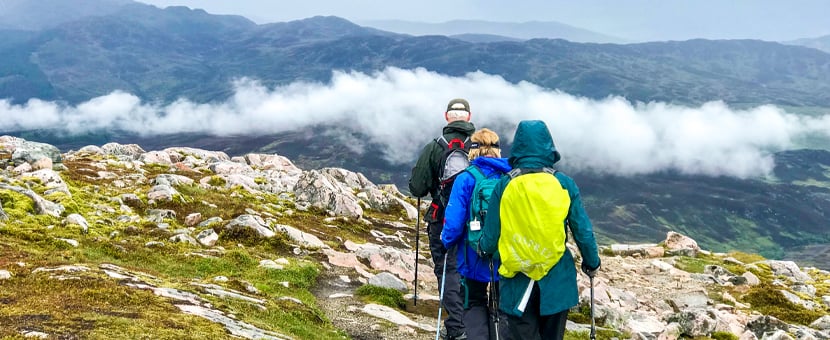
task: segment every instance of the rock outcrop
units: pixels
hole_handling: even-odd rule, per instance
[[[0,201],[0,239],[0,254],[12,254],[16,247],[39,247],[11,259],[51,259],[56,263],[32,268],[19,260],[0,261],[0,286],[30,280],[108,280],[130,289],[148,291],[169,300],[176,310],[219,324],[233,337],[288,339],[287,329],[266,329],[267,321],[247,322],[234,313],[249,317],[291,309],[318,322],[323,316],[355,338],[432,338],[436,301],[427,297],[439,294],[425,241],[416,253],[414,222],[418,210],[393,186],[374,184],[361,174],[338,168],[301,170],[283,156],[259,154],[230,157],[226,153],[187,148],[146,151],[136,145],[107,144],[101,147],[89,146],[61,156],[48,146],[6,136],[0,138],[0,192],[23,202]],[[602,247],[602,266],[593,286],[596,320],[605,331],[638,339],[721,338],[727,332],[741,339],[795,338],[802,339],[830,339],[830,272],[800,266],[790,261],[762,260],[741,253],[721,254],[703,251],[694,239],[669,231],[664,240],[647,240],[642,244],[616,244]],[[358,287],[367,284],[401,292],[414,291],[417,274],[420,308],[386,307],[355,296]],[[109,256],[137,267],[145,264],[131,259],[141,253],[165,264],[153,275],[104,263],[66,263]],[[575,322],[590,303],[590,281],[579,273],[580,305],[572,310]],[[206,259],[186,271],[191,277],[177,277],[165,267],[194,259]],[[47,329],[13,324],[17,336],[36,331],[54,337]],[[572,331],[586,330],[586,324],[568,323]],[[0,305],[18,300],[0,293]],[[64,160],[64,169],[54,165]]]

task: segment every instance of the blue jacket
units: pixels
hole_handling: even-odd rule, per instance
[[[553,166],[560,158],[547,127],[543,121],[521,121],[518,126],[512,147],[509,163],[513,168],[527,168],[536,169]],[[559,261],[538,283],[540,290],[540,315],[551,315],[569,309],[578,303],[577,275],[573,257],[567,249]],[[591,223],[582,205],[579,190],[574,181],[562,172],[556,172],[556,177],[564,189],[568,191],[571,202],[565,223],[571,231],[585,263],[591,268],[598,268],[601,263]],[[482,229],[482,237],[479,245],[482,251],[488,254],[496,253],[501,235],[500,209],[492,208],[500,205],[504,189],[509,185],[511,178],[505,175],[494,189],[485,223]],[[531,279],[519,272],[512,278],[500,278],[500,309],[510,315],[521,317],[522,313],[518,307]]]
[[[457,176],[453,185],[449,201],[446,209],[443,230],[441,236],[442,241],[446,248],[458,246],[457,257],[458,271],[464,278],[482,282],[488,282],[492,279],[488,260],[483,260],[477,255],[476,251],[467,245],[467,230],[466,226],[470,215],[470,203],[474,188],[476,184],[475,179],[469,172],[465,171]],[[477,166],[487,178],[497,178],[511,169],[506,158],[478,157],[473,160],[472,164]],[[494,264],[494,270],[498,270],[498,259]]]

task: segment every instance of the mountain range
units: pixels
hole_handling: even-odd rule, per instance
[[[240,16],[215,15],[183,7],[158,8],[134,2],[106,1],[113,6],[86,16],[67,15],[65,21],[9,20],[0,35],[0,95],[20,104],[33,98],[76,104],[120,89],[149,102],[170,102],[183,97],[196,102],[220,102],[233,94],[232,80],[249,76],[270,87],[301,81],[328,81],[334,69],[371,72],[391,66],[407,69],[420,67],[453,77],[477,71],[500,76],[510,82],[528,81],[544,87],[591,98],[619,95],[633,101],[695,104],[720,99],[732,105],[776,104],[797,107],[830,107],[830,54],[815,49],[754,40],[699,40],[629,44],[578,43],[559,39],[532,39],[525,41],[498,41],[498,37],[479,37],[479,42],[443,36],[410,36],[357,25],[339,17],[316,17],[295,21],[260,25]],[[802,150],[776,153],[775,178],[744,180],[726,177],[692,176],[670,173],[622,177],[568,171],[581,185],[601,239],[631,242],[658,240],[668,230],[684,231],[710,249],[725,251],[735,249],[758,252],[770,257],[788,257],[796,247],[830,244],[827,228],[830,200],[830,151]],[[83,136],[60,137],[52,131],[0,131],[57,145],[63,150],[107,142],[138,143],[149,151],[173,145],[201,147],[239,155],[254,151],[284,155],[306,169],[333,165],[365,173],[371,180],[407,186],[408,166],[390,165],[373,152],[350,154],[305,130],[276,135],[223,137],[184,134],[146,137],[102,131]],[[39,2],[4,2],[9,5]]]
[[[830,106],[830,54],[813,49],[770,42],[747,40],[716,41],[698,40],[617,45],[613,44],[583,44],[560,40],[539,39],[475,43],[443,36],[408,36],[360,26],[338,17],[317,17],[289,22],[258,25],[242,17],[211,15],[203,11],[179,7],[158,8],[138,3],[129,3],[110,14],[83,18],[38,31],[3,30],[0,34],[0,56],[5,62],[0,67],[0,98],[9,98],[18,103],[34,98],[78,103],[120,89],[150,101],[170,101],[183,97],[199,102],[223,100],[232,93],[232,80],[251,76],[269,87],[301,80],[328,81],[334,69],[370,72],[392,66],[407,69],[422,67],[428,70],[454,76],[479,71],[500,76],[511,82],[528,81],[541,86],[591,98],[619,95],[634,101],[659,101],[693,103],[721,100],[731,103],[770,103],[800,106]]]

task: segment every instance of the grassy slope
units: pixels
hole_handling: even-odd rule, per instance
[[[67,207],[67,213],[80,212],[90,220],[90,233],[83,235],[78,226],[64,225],[56,218],[34,215],[31,201],[22,196],[4,191],[0,192],[0,199],[11,220],[0,223],[0,268],[13,272],[13,279],[0,282],[0,321],[4,326],[0,331],[0,337],[14,336],[23,330],[38,330],[59,336],[87,338],[133,338],[139,334],[151,338],[190,338],[213,339],[226,336],[223,327],[200,318],[179,313],[171,303],[148,292],[124,287],[113,281],[90,276],[82,281],[56,281],[43,274],[32,273],[33,269],[68,264],[84,264],[93,269],[104,262],[156,276],[163,286],[187,290],[192,281],[208,283],[216,276],[230,277],[228,288],[238,289],[248,281],[261,292],[261,298],[267,301],[265,311],[245,302],[214,299],[214,305],[257,327],[303,338],[341,339],[345,334],[334,328],[318,308],[311,292],[320,270],[319,259],[294,257],[286,270],[268,270],[258,267],[259,260],[290,256],[290,247],[279,237],[263,241],[245,234],[222,232],[219,246],[229,249],[217,257],[207,258],[191,255],[202,247],[171,243],[166,240],[171,234],[148,223],[123,223],[116,221],[118,206],[109,199],[119,195],[115,187],[84,177],[83,164],[70,164],[70,169],[62,174],[68,180],[73,196],[52,195]],[[178,212],[177,219],[167,219],[171,230],[183,227],[184,212],[201,212],[207,216],[230,217],[245,208],[276,212],[264,202],[280,202],[275,196],[259,200],[242,191],[209,191],[184,186],[179,188],[184,194],[174,202],[145,208],[172,208]],[[298,212],[293,221],[322,220],[318,214]],[[166,242],[167,247],[151,250],[143,245],[150,240]],[[291,296],[303,301],[302,307],[278,297]],[[41,194],[46,188],[31,180],[27,183]],[[56,238],[75,239],[81,243],[77,248]],[[95,207],[112,206],[116,212],[110,213]],[[217,204],[216,208],[204,204],[192,205],[203,200]],[[148,188],[140,186],[127,189],[145,193]],[[160,170],[149,167],[148,178]],[[130,232],[125,231],[129,225],[137,227]]]

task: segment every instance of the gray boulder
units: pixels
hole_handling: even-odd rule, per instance
[[[369,278],[367,282],[371,285],[387,288],[394,289],[403,292],[409,291],[407,285],[396,276],[388,272],[383,272]]]

